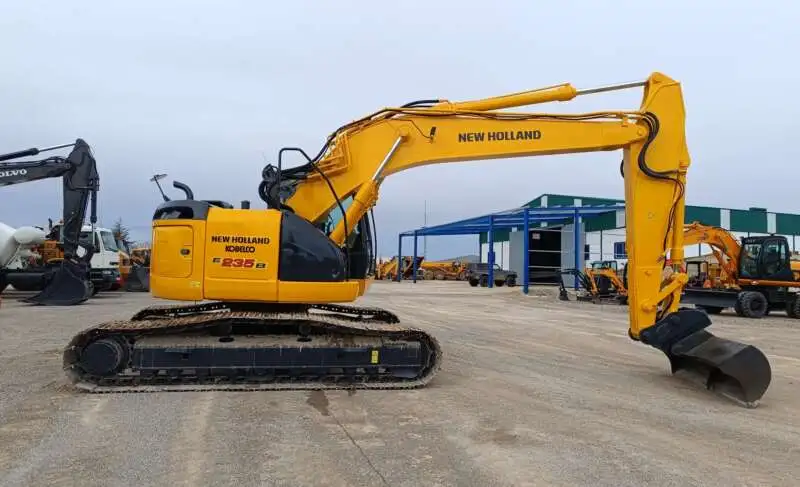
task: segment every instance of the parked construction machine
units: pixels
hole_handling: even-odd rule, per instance
[[[123,243],[125,250],[120,250],[120,262],[121,286],[124,291],[131,292],[149,292],[149,277],[150,255],[150,249],[141,247],[131,248],[127,245]]]
[[[119,288],[121,284],[120,253],[111,229],[85,224],[80,229],[78,256],[82,256],[86,249],[91,248],[92,252],[88,262],[90,280],[93,294],[103,291],[115,290]],[[33,249],[40,257],[26,261],[27,270],[58,267],[64,255],[61,239],[63,221],[54,224],[50,219],[45,242]],[[14,277],[14,286],[19,290],[41,291],[45,286],[47,275],[40,272],[28,272],[24,274],[18,272]]]
[[[18,280],[40,280],[44,286],[39,293],[22,301],[30,303],[44,305],[74,305],[84,302],[92,295],[93,289],[90,279],[90,263],[95,250],[92,245],[79,241],[88,204],[90,207],[90,220],[92,228],[96,222],[96,200],[99,187],[99,177],[90,146],[83,139],[77,139],[74,143],[39,149],[33,148],[0,156],[0,186],[16,184],[57,177],[61,177],[63,182],[63,224],[60,229],[57,246],[63,258],[51,261],[46,260],[42,265],[0,269],[0,282],[13,284]],[[10,161],[68,147],[73,148],[67,157],[54,156],[39,160]],[[11,248],[12,246],[0,242],[0,247]]]
[[[130,250],[130,264],[131,266],[129,275],[123,287],[124,290],[130,292],[149,292],[150,288],[150,248],[138,247]]]
[[[280,149],[276,166],[266,165],[258,191],[268,209],[251,209],[213,200],[175,200],[162,203],[154,212],[150,290],[156,298],[188,302],[142,309],[130,318],[100,323],[75,335],[64,352],[64,370],[79,388],[94,392],[235,389],[403,389],[427,385],[441,367],[442,349],[434,334],[401,321],[388,309],[350,305],[367,291],[374,268],[375,250],[369,212],[377,202],[380,183],[395,173],[427,164],[598,151],[622,150],[621,172],[624,180],[629,291],[629,337],[665,353],[673,370],[699,373],[705,385],[747,406],[755,406],[768,388],[772,373],[766,356],[753,346],[715,336],[706,329],[712,322],[703,310],[680,308],[681,292],[688,278],[677,268],[666,283],[660,278],[668,251],[677,267],[682,261],[686,177],[690,162],[685,136],[683,98],[679,82],[655,72],[646,81],[579,91],[567,84],[474,101],[423,100],[380,110],[335,129],[317,155],[311,157],[297,147]],[[506,109],[540,103],[571,100],[578,95],[643,86],[643,100],[638,110],[569,114],[519,112]],[[284,169],[283,156],[289,151],[301,154],[308,163]]]
[[[559,300],[569,301],[569,297],[563,281],[563,275],[573,275],[583,289],[575,298],[579,301],[587,301],[597,304],[611,302],[616,302],[620,304],[627,304],[628,295],[623,275],[619,272],[618,263],[615,259],[608,261],[594,261],[583,271],[572,269],[566,269],[561,272]]]
[[[428,280],[458,280],[463,281],[467,279],[467,264],[457,261],[426,261],[419,263],[423,275],[423,279]]]
[[[587,272],[594,283],[599,295],[609,297],[616,300],[621,304],[627,304],[627,289],[623,279],[623,271],[620,271],[617,260],[610,260],[608,261],[598,261],[592,262]]]
[[[686,286],[683,291],[682,299],[685,304],[692,304],[710,314],[717,314],[726,308],[733,308],[737,315],[750,318],[761,318],[773,310],[785,310],[790,318],[800,318],[800,301],[797,290],[800,286],[800,262],[792,261],[787,239],[780,235],[744,237],[740,241],[726,229],[694,222],[685,227],[684,245],[705,244],[710,246],[721,268],[721,277],[715,285]]]
[[[414,258],[410,256],[402,256],[402,271],[398,271],[397,257],[393,257],[389,260],[378,264],[376,271],[375,278],[389,280],[398,280],[398,272],[400,272],[400,280],[412,279],[414,275],[414,271],[416,268],[416,279],[424,279],[423,271],[421,267],[425,257],[419,256],[416,259],[416,266],[414,263]]]

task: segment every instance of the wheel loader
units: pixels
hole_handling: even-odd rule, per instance
[[[385,177],[428,164],[480,161],[498,165],[497,159],[602,151],[622,151],[622,162],[611,170],[622,175],[625,190],[628,256],[629,306],[628,337],[665,355],[672,372],[700,376],[704,386],[749,407],[757,405],[772,379],[769,361],[757,347],[712,335],[710,317],[702,310],[681,308],[681,294],[688,278],[682,271],[684,202],[690,158],[686,141],[683,97],[680,83],[660,72],[640,82],[578,90],[569,83],[462,103],[432,98],[381,109],[345,124],[331,133],[319,152],[311,156],[297,147],[280,149],[276,163],[263,168],[257,192],[268,208],[250,209],[249,202],[238,207],[224,201],[189,199],[162,202],[152,216],[151,294],[176,304],[144,308],[131,317],[98,323],[74,335],[64,351],[64,370],[76,387],[91,392],[141,391],[335,389],[404,389],[424,387],[440,372],[444,350],[434,333],[383,308],[353,304],[367,291],[375,271],[375,242],[369,217]],[[639,87],[644,91],[639,109],[573,113],[522,112],[514,108],[549,102],[566,102],[582,95]],[[292,168],[283,168],[283,157],[293,151],[308,161]],[[665,283],[661,278],[668,252],[676,268]]]

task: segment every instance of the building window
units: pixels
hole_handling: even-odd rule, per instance
[[[585,261],[589,261],[590,259],[590,246],[589,244],[585,244],[584,247],[584,259]]]
[[[625,243],[624,241],[622,242],[615,242],[614,245],[614,258],[617,259],[627,259],[626,249],[625,247]]]

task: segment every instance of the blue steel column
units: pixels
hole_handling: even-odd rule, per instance
[[[397,266],[397,271],[396,278],[397,282],[401,282],[402,260],[402,233],[398,237],[398,243]]]
[[[523,239],[523,264],[522,275],[523,293],[527,295],[529,292],[529,242],[530,238],[529,217],[529,209],[527,206],[524,210]]]
[[[579,249],[580,243],[580,217],[579,212],[576,208],[573,215],[574,243],[574,268],[580,270],[580,256],[579,251],[583,252],[582,249]],[[574,289],[577,290],[579,289],[579,283],[577,277],[574,280]]]
[[[416,284],[417,267],[417,263],[418,241],[418,237],[417,230],[414,230],[413,239],[413,245],[412,268],[412,282]]]
[[[489,219],[489,228],[487,242],[488,240],[488,251],[487,258],[489,267],[488,274],[488,287],[491,288],[493,287],[494,274],[493,267],[495,261],[494,258],[494,242],[493,238],[494,222],[494,216],[490,214]]]

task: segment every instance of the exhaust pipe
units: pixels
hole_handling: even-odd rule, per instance
[[[696,309],[680,309],[640,333],[641,341],[662,351],[669,359],[673,374],[683,373],[695,381],[700,381],[705,387],[745,407],[755,408],[771,383],[771,367],[765,355],[756,347],[731,340],[716,337],[704,329],[712,323],[704,311]]]
[[[89,272],[85,264],[78,264],[65,259],[57,270],[53,273],[44,289],[39,293],[21,301],[32,304],[51,306],[69,306],[79,304],[87,300],[92,296],[93,286],[88,278]]]

